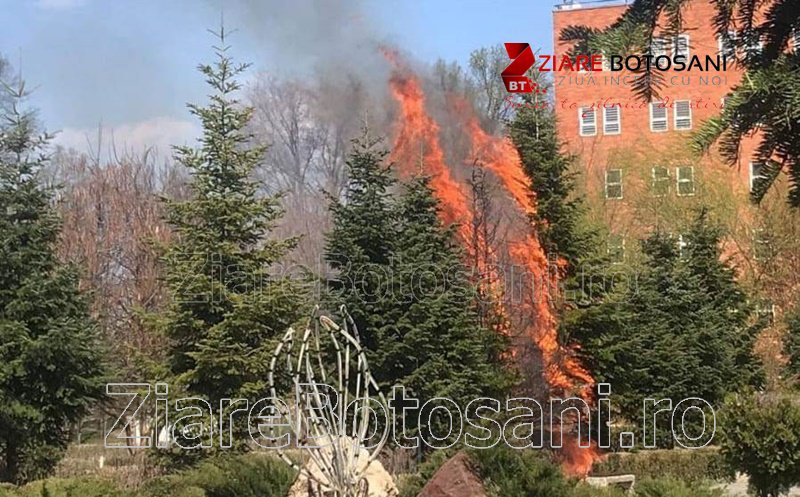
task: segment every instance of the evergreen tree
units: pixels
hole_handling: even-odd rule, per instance
[[[286,277],[269,273],[293,245],[294,240],[281,240],[268,236],[281,214],[277,198],[258,196],[259,184],[250,178],[264,155],[264,148],[249,146],[251,136],[245,131],[253,110],[241,105],[235,96],[240,87],[235,78],[247,68],[247,64],[234,64],[229,56],[223,29],[219,34],[221,46],[215,48],[217,59],[213,65],[201,65],[200,70],[213,90],[208,106],[189,105],[192,114],[200,118],[203,128],[200,148],[177,147],[176,160],[190,170],[192,198],[186,201],[166,201],[166,216],[177,235],[178,241],[166,249],[163,259],[166,283],[171,296],[171,304],[158,324],[170,340],[169,365],[177,384],[188,393],[206,400],[216,409],[222,399],[248,399],[251,403],[268,395],[267,381],[270,358],[279,338],[300,316],[302,309],[298,286]],[[247,435],[245,423],[235,423],[232,429],[234,447],[242,448]]]
[[[391,298],[388,276],[385,272],[390,263],[392,244],[395,238],[395,217],[390,190],[396,185],[391,172],[383,163],[387,152],[375,150],[380,141],[369,139],[366,135],[356,141],[347,161],[349,181],[342,200],[332,199],[331,207],[332,219],[332,231],[326,236],[325,259],[338,274],[335,280],[328,282],[332,306],[345,305],[353,317],[358,328],[362,342],[368,350],[378,350],[378,329],[391,317],[384,314],[389,306],[385,300]]]
[[[510,124],[510,135],[519,153],[523,167],[530,180],[531,193],[536,197],[537,210],[532,219],[542,245],[548,255],[563,257],[569,263],[568,271],[572,271],[578,266],[580,258],[590,252],[594,234],[582,226],[583,205],[579,196],[575,194],[576,173],[574,169],[575,157],[562,152],[556,132],[556,121],[552,106],[547,103],[545,94],[532,93],[523,95],[521,104]],[[540,73],[534,71],[532,75],[541,89],[546,90],[550,87]]]
[[[34,113],[21,109],[26,93],[22,83],[15,89],[9,88],[9,97],[3,107],[3,120],[0,124],[0,271],[0,456],[0,481],[19,483],[42,476],[50,471],[61,457],[68,441],[68,423],[77,421],[102,393],[103,370],[97,330],[89,316],[88,299],[78,291],[78,273],[75,267],[57,260],[56,246],[60,231],[60,222],[52,204],[52,193],[40,183],[39,173],[47,161],[44,151],[49,136],[39,134]]]
[[[800,305],[796,304],[795,308],[787,315],[785,320],[787,325],[787,329],[784,343],[785,351],[788,361],[788,370],[791,375],[800,377]]]
[[[330,286],[330,305],[344,304],[354,319],[366,347],[372,373],[386,391],[397,383],[413,391],[422,402],[437,396],[465,402],[479,396],[497,394],[507,386],[508,378],[500,364],[499,355],[503,345],[494,333],[479,324],[474,305],[475,290],[469,280],[462,253],[453,237],[453,227],[445,228],[438,217],[439,203],[434,197],[426,179],[418,179],[408,184],[400,201],[394,200],[391,191],[395,185],[390,172],[382,163],[386,153],[373,151],[374,142],[363,140],[357,142],[348,162],[350,181],[343,201],[334,201],[332,205],[333,225],[326,248],[326,258],[339,274]],[[416,415],[407,419],[409,429],[416,427]]]
[[[699,397],[717,406],[725,395],[745,385],[759,382],[761,378],[760,366],[753,354],[753,344],[760,326],[754,323],[754,314],[745,294],[736,282],[733,269],[720,260],[720,230],[709,222],[707,212],[702,211],[684,237],[685,246],[679,246],[674,237],[658,230],[641,244],[646,259],[635,284],[612,303],[604,303],[581,315],[571,327],[582,346],[585,361],[599,382],[608,382],[613,386],[614,403],[628,420],[639,420],[644,398],[673,399],[673,405],[685,398]]]
[[[457,401],[461,407],[474,398],[499,394],[508,386],[509,377],[499,363],[504,344],[500,336],[486,327],[480,326],[475,307],[476,289],[470,281],[464,262],[464,253],[456,239],[454,226],[444,227],[439,216],[440,205],[429,185],[429,177],[420,177],[408,183],[398,206],[398,230],[392,258],[393,298],[399,305],[399,315],[390,334],[385,334],[378,355],[385,376],[413,390],[423,399],[446,397]]]
[[[788,172],[790,183],[789,203],[800,208],[800,138],[797,123],[800,118],[800,78],[800,49],[788,50],[794,37],[800,33],[800,3],[794,0],[713,0],[716,11],[713,22],[717,37],[735,49],[734,62],[744,68],[746,73],[742,81],[732,89],[722,114],[706,121],[694,137],[694,144],[698,150],[707,150],[715,143],[719,143],[721,155],[732,165],[738,164],[741,140],[758,132],[760,141],[752,160],[764,164],[763,178],[754,185],[753,200],[759,202],[782,171]],[[685,31],[684,14],[694,0],[634,0],[621,16],[606,30],[598,30],[585,26],[570,26],[560,33],[561,40],[575,42],[575,53],[649,54],[655,37],[671,39]],[[656,100],[667,79],[654,64],[648,64],[633,81],[632,90],[645,102]],[[729,32],[737,32],[733,39]],[[763,48],[753,49],[763,43]]]

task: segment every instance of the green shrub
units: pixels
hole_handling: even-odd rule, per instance
[[[653,450],[630,453],[617,453],[609,454],[605,459],[594,464],[591,472],[591,476],[601,476],[625,474],[634,474],[638,478],[659,478],[663,477],[679,479],[684,481],[695,482],[706,480],[716,481],[731,480],[734,475],[717,448],[702,448],[704,449],[664,450]]]
[[[550,461],[542,451],[514,449],[502,444],[492,449],[474,450],[468,452],[475,463],[476,470],[491,497],[567,497],[573,492],[572,484],[564,478],[560,469]]]
[[[792,486],[800,483],[800,407],[786,399],[774,401],[758,399],[754,393],[730,396],[726,401],[720,413],[721,437],[721,452],[731,467],[748,475],[751,488],[759,497],[774,497],[786,492]]]
[[[696,482],[690,483],[674,478],[661,478],[657,479],[645,479],[639,482],[637,481],[635,487],[635,493],[636,497],[720,497],[724,496],[723,490],[717,489],[712,489],[707,485]]]
[[[624,490],[616,486],[600,488],[591,486],[580,482],[575,488],[571,497],[632,497]]]
[[[113,481],[87,477],[85,478],[70,478],[66,479],[54,478],[32,482],[5,495],[0,489],[0,496],[29,497],[133,497],[133,493],[118,488]]]
[[[141,497],[285,497],[296,476],[296,471],[274,456],[254,453],[240,456],[221,457],[205,461],[196,467],[176,474],[155,479],[145,485],[140,493]]]

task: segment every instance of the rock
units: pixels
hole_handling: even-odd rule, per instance
[[[396,497],[399,493],[392,477],[379,461],[375,460],[369,462],[369,453],[364,448],[358,449],[358,456],[354,454],[356,448],[351,439],[344,437],[339,442],[346,459],[350,461],[352,471],[366,479],[368,486],[368,492],[367,497]],[[288,497],[309,497],[309,484],[307,476],[302,472],[289,490]],[[317,487],[316,482],[322,482],[324,491],[329,489],[325,487],[328,481],[322,470],[312,459],[306,463],[305,469],[313,475],[312,486]],[[320,454],[324,457],[331,457],[333,452],[331,448],[322,448]]]
[[[427,484],[423,488],[418,497],[488,497],[480,479],[472,471],[469,458],[465,452],[459,452],[443,464]]]
[[[627,475],[606,476],[600,477],[587,477],[583,480],[588,485],[596,487],[618,487],[628,491],[632,491],[635,484],[635,475],[631,474]]]

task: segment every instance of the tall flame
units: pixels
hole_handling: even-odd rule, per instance
[[[384,49],[384,54],[394,68],[390,81],[391,94],[399,105],[399,113],[395,126],[395,139],[391,157],[399,169],[401,175],[407,177],[422,172],[431,176],[431,186],[442,204],[442,220],[446,223],[460,223],[460,236],[467,243],[470,239],[470,229],[473,217],[463,185],[455,180],[447,164],[439,139],[439,125],[425,109],[425,97],[419,78],[401,63],[396,53]],[[552,305],[558,286],[559,270],[553,271],[542,246],[533,230],[529,229],[509,244],[509,254],[515,263],[524,268],[535,283],[531,298],[523,304],[523,312],[531,314],[530,325],[525,332],[536,345],[542,356],[545,379],[551,389],[569,393],[579,393],[588,401],[594,380],[586,369],[581,366],[572,353],[559,344],[557,334],[557,322]],[[520,212],[528,216],[536,213],[536,201],[529,187],[529,179],[523,169],[517,150],[509,139],[493,136],[482,129],[474,113],[462,101],[455,103],[472,144],[472,157],[497,176]],[[585,476],[596,456],[595,450],[564,450],[565,459],[564,469],[573,474]]]
[[[559,272],[551,267],[544,250],[534,232],[530,230],[521,239],[513,240],[509,248],[512,259],[527,271],[535,285],[530,301],[526,303],[535,315],[529,333],[542,353],[546,379],[550,386],[570,393],[576,389],[575,379],[584,384],[579,388],[588,401],[594,381],[587,369],[582,367],[569,351],[564,350],[558,342],[557,321],[553,312],[552,301],[559,287]],[[530,181],[523,168],[517,149],[508,137],[499,137],[486,133],[480,125],[476,116],[462,103],[456,103],[461,115],[465,117],[467,130],[472,143],[472,155],[498,177],[522,213],[529,215],[537,213],[535,196],[528,186]]]

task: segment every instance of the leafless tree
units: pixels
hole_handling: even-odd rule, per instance
[[[255,110],[252,127],[257,142],[268,146],[263,168],[257,172],[270,194],[282,193],[286,212],[278,232],[284,236],[302,236],[293,257],[298,263],[313,264],[318,261],[329,225],[328,201],[326,195],[340,197],[347,179],[346,159],[351,139],[356,135],[365,115],[366,94],[358,81],[351,78],[340,79],[319,77],[313,84],[262,76],[249,88],[249,101]]]
[[[506,116],[503,104],[503,100],[507,93],[502,82],[501,73],[510,62],[504,49],[500,44],[489,47],[483,47],[472,52],[469,60],[470,73],[478,91],[478,100],[485,116],[487,128],[495,132]]]
[[[162,348],[161,340],[144,321],[142,311],[155,311],[162,301],[163,291],[159,276],[157,244],[167,242],[171,237],[170,231],[163,219],[158,195],[182,195],[182,180],[170,166],[158,164],[156,158],[147,152],[140,155],[131,153],[115,154],[105,163],[95,156],[59,149],[53,160],[52,180],[62,185],[56,202],[63,221],[60,248],[62,257],[79,265],[83,271],[82,286],[91,292],[93,299],[93,313],[98,320],[107,339],[117,375],[122,379],[139,378],[146,371],[148,362],[159,359]]]

